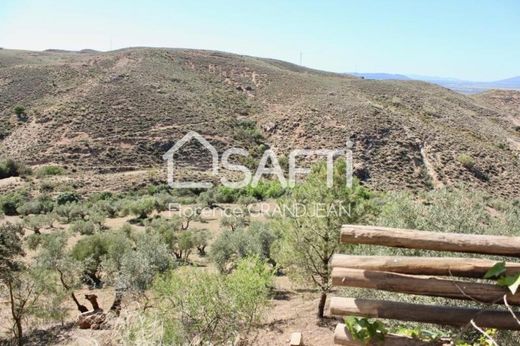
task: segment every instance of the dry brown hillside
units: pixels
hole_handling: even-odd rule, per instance
[[[91,170],[108,171],[138,170],[161,165],[163,153],[189,130],[197,131],[209,139],[220,150],[236,145],[259,151],[264,142],[280,152],[286,152],[292,148],[342,148],[349,137],[355,142],[354,157],[357,175],[375,188],[425,188],[461,182],[508,196],[520,196],[519,93],[493,92],[475,96],[466,96],[435,85],[412,81],[373,81],[308,69],[284,62],[210,51],[173,49],[132,48],[109,52],[37,52],[0,50],[0,150],[4,155],[22,159],[31,164],[59,163],[77,171]],[[206,159],[193,150],[183,157],[185,165],[196,165]],[[13,112],[16,105],[25,107],[28,117],[27,121],[20,121]],[[474,165],[467,165],[468,157]]]

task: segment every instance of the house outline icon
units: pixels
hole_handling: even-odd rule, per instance
[[[168,182],[169,186],[173,188],[209,188],[213,187],[213,183],[209,182],[184,182],[174,181],[174,168],[175,168],[173,156],[182,146],[194,139],[198,141],[201,145],[211,153],[212,159],[212,175],[218,175],[219,169],[219,160],[218,153],[214,146],[209,143],[202,135],[194,131],[189,131],[185,136],[178,141],[163,155],[163,160],[167,161]]]

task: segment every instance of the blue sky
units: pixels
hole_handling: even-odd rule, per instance
[[[304,1],[271,0],[255,1],[201,1],[63,0],[0,0],[0,47],[36,50],[55,48],[76,50],[86,48],[104,50],[135,46],[178,47],[212,49],[257,56],[275,58],[297,63],[302,52],[304,66],[338,72],[381,72],[432,75],[484,81],[501,79],[520,75],[520,0],[438,0]]]

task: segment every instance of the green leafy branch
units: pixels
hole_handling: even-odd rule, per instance
[[[345,324],[347,329],[353,338],[366,344],[367,344],[371,341],[384,341],[385,336],[387,331],[384,325],[381,321],[373,320],[374,321],[364,318],[350,316],[345,318]]]
[[[507,287],[512,294],[516,294],[520,285],[520,273],[513,275],[506,275],[506,266],[505,262],[498,262],[492,267],[488,270],[484,276],[484,279],[497,279],[497,285],[503,287]]]

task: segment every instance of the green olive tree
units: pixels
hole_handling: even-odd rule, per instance
[[[275,259],[288,273],[298,279],[319,289],[321,295],[318,310],[318,317],[323,318],[327,295],[331,288],[331,273],[329,262],[332,256],[340,250],[339,236],[342,225],[366,222],[371,216],[374,209],[371,200],[371,193],[355,180],[352,187],[348,187],[346,183],[346,165],[344,161],[339,161],[334,165],[333,178],[333,186],[329,188],[326,183],[327,175],[327,166],[320,163],[314,166],[306,180],[297,186],[285,197],[279,201],[280,214],[274,225],[281,235],[281,239],[275,243]]]

